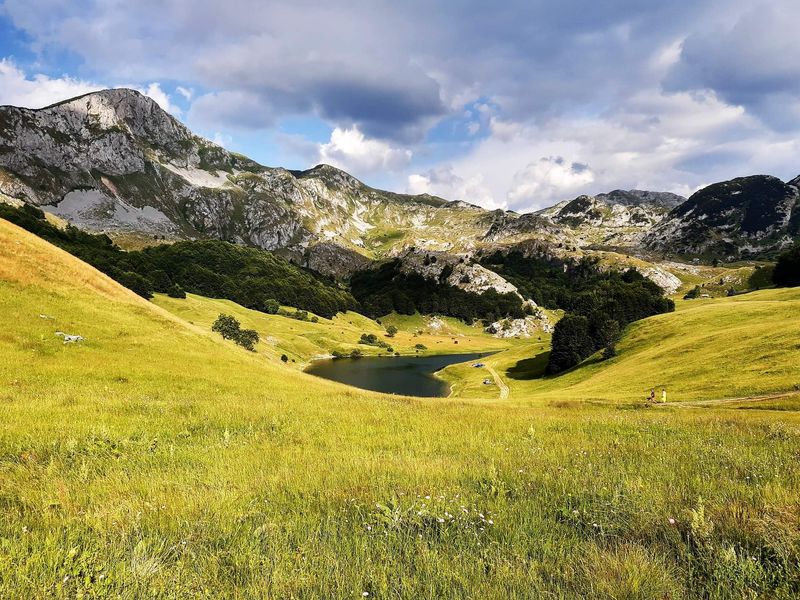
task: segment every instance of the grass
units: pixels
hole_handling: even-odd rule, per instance
[[[542,378],[549,340],[521,345],[487,358],[485,362],[504,375],[511,391],[511,398],[523,402],[580,398],[611,402],[640,403],[652,387],[667,387],[669,400],[678,402],[707,399],[757,396],[789,391],[800,391],[800,333],[800,288],[764,290],[733,297],[709,300],[678,301],[676,312],[657,316],[632,324],[617,347],[618,356],[607,361],[595,357],[582,367],[555,378]],[[479,385],[483,373],[457,365],[444,370],[445,377],[455,382],[455,394],[462,397],[478,397],[486,392]]]
[[[568,376],[572,389],[550,401],[549,383],[510,380],[512,399],[407,399],[364,392],[310,377],[273,359],[267,347],[252,354],[209,333],[206,320],[219,308],[217,302],[190,297],[180,312],[164,298],[148,304],[80,261],[0,220],[0,399],[0,597],[7,598],[532,598],[794,598],[800,589],[800,468],[798,464],[800,421],[795,411],[696,408],[634,409],[624,402],[629,384],[619,378],[606,383],[610,397],[620,388],[618,403],[581,402],[600,388],[601,367],[590,367],[590,377]],[[721,314],[690,307],[675,313],[701,323],[703,318],[732,319],[727,310],[751,310],[743,297],[720,302]],[[649,324],[630,333],[615,369],[635,352],[645,353]],[[301,339],[314,329],[300,322],[283,343],[301,356]],[[791,292],[771,292],[767,315],[796,300]],[[83,345],[64,345],[53,333],[57,329],[87,337]],[[278,317],[265,318],[264,327],[278,334]],[[735,372],[727,375],[730,390],[737,387]],[[526,355],[521,343],[506,352]],[[354,332],[367,325],[353,320]]]

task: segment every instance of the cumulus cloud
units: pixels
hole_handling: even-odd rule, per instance
[[[331,164],[345,170],[349,170],[356,174],[373,173],[379,171],[397,172],[407,166],[412,157],[412,151],[400,148],[396,148],[385,142],[378,140],[366,138],[355,126],[347,129],[335,128],[331,134],[330,141],[319,145],[318,152],[320,162]]]
[[[189,124],[204,131],[271,130],[263,139],[278,139],[288,117],[316,117],[334,132],[329,142],[314,144],[307,132],[283,129],[291,152],[305,160],[325,160],[364,175],[388,170],[411,191],[422,191],[496,207],[506,204],[517,210],[537,209],[572,195],[635,187],[686,192],[700,184],[756,172],[769,172],[787,178],[800,172],[797,129],[800,122],[800,40],[794,31],[800,12],[797,0],[669,0],[665,2],[507,0],[502,8],[477,0],[425,0],[324,3],[312,0],[229,0],[222,12],[215,0],[169,0],[122,3],[109,0],[2,0],[4,15],[25,33],[35,53],[49,48],[83,59],[98,80],[181,83],[175,91],[192,104],[185,116]],[[41,94],[60,85],[73,89],[91,85],[75,80],[42,78]],[[24,82],[0,89],[0,95],[31,88]]]
[[[796,129],[800,128],[800,40],[796,25],[800,20],[800,4],[792,0],[773,0],[758,3],[742,14],[729,26],[720,25],[709,31],[698,31],[689,35],[682,44],[679,57],[666,80],[667,88],[684,90],[703,89],[712,90],[728,103],[744,106],[768,123],[778,128],[790,127]]]
[[[53,78],[40,74],[36,74],[30,78],[11,61],[7,59],[0,59],[0,105],[12,105],[30,108],[40,108],[63,100],[72,97],[98,90],[105,87],[94,83],[80,80],[69,77]]]
[[[137,88],[134,86],[123,86],[126,87],[134,87],[138,91],[154,100],[162,109],[177,117],[183,116],[180,108],[173,103],[169,95],[163,91],[159,83],[155,82],[149,84],[145,87],[141,88]]]
[[[594,175],[588,165],[576,162],[568,162],[561,156],[554,157],[542,157],[538,161],[530,163],[524,168],[513,175],[511,188],[508,192],[508,198],[511,205],[517,205],[535,202],[537,198],[568,197],[569,194],[594,181]]]
[[[406,192],[410,194],[428,194],[454,200],[461,200],[492,209],[505,208],[505,203],[499,203],[495,201],[490,190],[485,185],[482,174],[478,174],[465,178],[456,174],[452,165],[445,165],[420,173],[415,173],[408,176]]]

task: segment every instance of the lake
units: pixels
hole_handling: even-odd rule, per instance
[[[491,352],[442,355],[386,357],[363,357],[359,359],[344,358],[315,361],[306,369],[307,373],[360,388],[379,392],[422,397],[445,397],[450,393],[449,384],[435,377],[434,373],[448,365],[476,360],[491,354]]]

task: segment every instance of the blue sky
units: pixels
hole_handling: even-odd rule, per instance
[[[140,0],[134,3],[115,0],[0,0],[0,103],[38,107],[94,89],[125,86],[141,90],[200,134],[273,167],[307,168],[321,162],[335,164],[372,185],[402,192],[431,193],[488,206],[531,211],[580,194],[632,187],[689,194],[702,185],[740,175],[766,172],[787,179],[800,173],[800,37],[796,34],[800,5],[796,0],[605,0],[516,0],[501,2],[408,0],[402,3],[379,0],[342,2],[247,0]]]

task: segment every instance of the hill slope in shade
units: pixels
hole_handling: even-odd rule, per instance
[[[789,246],[800,236],[800,190],[795,179],[787,184],[772,176],[756,175],[713,184],[698,191],[685,202],[672,210],[645,238],[645,244],[652,248],[681,254],[736,258],[752,256],[772,255]]]

